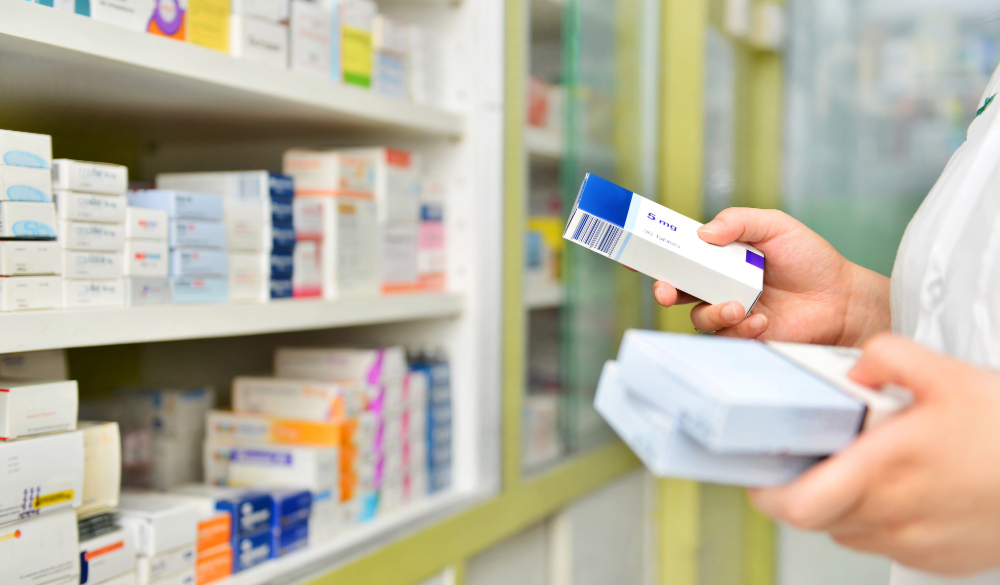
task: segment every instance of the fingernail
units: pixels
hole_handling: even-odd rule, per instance
[[[766,325],[766,318],[762,315],[757,314],[751,317],[750,325],[754,330],[758,330],[763,329]]]
[[[721,230],[725,226],[722,222],[718,220],[713,220],[696,230],[699,232],[710,234],[713,234]]]
[[[732,304],[727,304],[722,310],[721,314],[724,319],[728,322],[732,322],[736,321],[740,317],[734,305]]]

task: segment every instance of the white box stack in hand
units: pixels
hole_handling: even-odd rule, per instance
[[[51,137],[46,135],[0,130],[0,311],[10,311],[59,308],[63,306],[62,288],[59,276],[61,263],[57,241],[58,225],[52,194],[52,172]]]
[[[124,260],[128,172],[126,166],[58,159],[52,166],[53,194],[60,225],[60,242],[62,254],[63,296],[66,308],[120,306],[125,304],[125,287],[123,279],[126,264]]]

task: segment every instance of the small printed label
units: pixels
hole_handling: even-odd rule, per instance
[[[35,509],[55,505],[73,501],[74,496],[74,490],[63,490],[65,491],[55,492],[51,494],[40,495],[35,497],[34,502]]]

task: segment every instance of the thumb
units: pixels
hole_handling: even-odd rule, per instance
[[[699,228],[698,233],[702,240],[708,243],[723,246],[736,241],[753,244],[769,240],[785,232],[792,231],[797,225],[797,221],[781,211],[764,209],[742,208],[730,208],[721,212],[710,222]]]
[[[849,377],[860,384],[874,388],[881,388],[887,385],[898,385],[910,391],[917,402],[926,401],[945,388],[949,386],[948,380],[952,379],[955,360],[932,351],[906,338],[886,334],[875,337],[865,344],[862,356],[849,373]]]

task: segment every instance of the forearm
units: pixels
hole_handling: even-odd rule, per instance
[[[890,292],[890,279],[882,275],[852,263],[849,272],[850,291],[845,311],[844,328],[836,345],[847,346],[859,346],[871,337],[877,334],[891,331]]]

